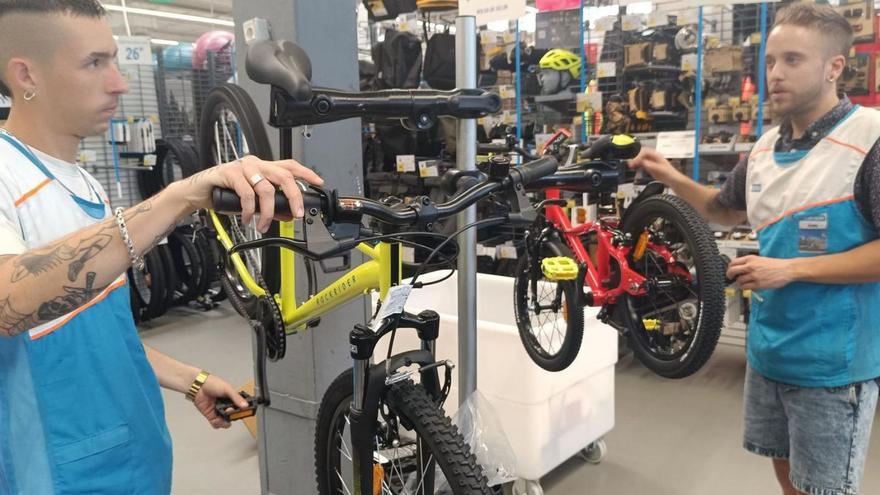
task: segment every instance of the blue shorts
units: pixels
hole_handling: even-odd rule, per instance
[[[784,384],[767,379],[749,366],[746,373],[744,398],[744,447],[755,454],[778,459],[790,459],[790,479],[794,487],[808,495],[857,495],[864,469],[875,409],[877,403],[879,379],[835,388],[809,388]]]

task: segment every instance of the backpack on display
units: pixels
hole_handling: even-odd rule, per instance
[[[419,88],[422,59],[421,39],[410,33],[388,30],[383,41],[373,46],[372,51],[373,60],[377,69],[376,84],[376,89],[406,88]]]
[[[425,58],[423,72],[423,78],[431,88],[442,90],[450,90],[455,88],[455,77],[456,73],[455,54],[455,36],[448,33],[435,33],[428,40],[425,54]]]

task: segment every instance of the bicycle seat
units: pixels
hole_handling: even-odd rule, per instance
[[[246,58],[246,71],[250,78],[257,83],[268,84],[283,90],[296,100],[305,101],[311,99],[312,91],[310,80],[312,73],[310,59],[304,50],[294,42],[283,40],[276,41],[270,40],[264,40],[256,43],[249,48]]]

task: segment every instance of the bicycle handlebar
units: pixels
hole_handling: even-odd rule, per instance
[[[553,157],[543,157],[540,159],[512,169],[506,179],[498,181],[485,180],[473,185],[456,197],[445,203],[435,205],[425,198],[419,198],[411,203],[388,206],[377,201],[360,197],[341,197],[336,195],[335,191],[327,191],[311,186],[300,184],[303,197],[305,212],[315,213],[319,212],[332,222],[338,219],[358,220],[361,215],[367,215],[390,225],[403,226],[426,223],[453,216],[499,189],[524,186],[556,171],[558,164]],[[236,214],[241,212],[241,198],[231,189],[215,188],[213,192],[213,207],[217,212],[225,214]],[[290,206],[284,192],[278,191],[275,196],[275,213],[290,215]]]
[[[276,127],[291,127],[333,122],[350,118],[360,117],[372,121],[403,119],[418,130],[425,130],[434,126],[441,115],[459,118],[476,118],[498,112],[501,107],[501,98],[496,94],[477,89],[461,89],[449,91],[423,90],[403,90],[395,89],[371,92],[346,92],[332,89],[312,88],[309,99],[297,98],[274,86],[272,92],[273,108],[269,123]]]

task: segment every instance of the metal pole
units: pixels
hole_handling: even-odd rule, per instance
[[[765,79],[766,78],[765,67],[767,27],[768,6],[766,2],[762,2],[760,6],[760,34],[761,38],[759,47],[758,68],[758,106],[757,115],[756,138],[760,138],[763,133],[763,127],[764,115],[763,108],[766,94],[765,91],[766,86]]]
[[[697,61],[696,86],[695,91],[695,135],[693,165],[692,179],[698,182],[700,177],[699,170],[700,157],[699,148],[701,137],[702,86],[703,70],[702,57],[703,59],[703,29],[704,25],[703,12],[703,8],[701,5],[698,9],[698,38]]]
[[[580,94],[584,94],[587,86],[586,76],[587,56],[587,52],[585,42],[585,0],[581,0],[580,7],[580,27],[579,31],[581,52],[580,77]],[[581,123],[581,142],[585,144],[587,137],[587,131],[586,112],[581,114],[582,125]]]
[[[458,271],[459,365],[459,403],[463,403],[476,389],[477,353],[476,328],[476,233],[472,228],[459,235],[458,241],[461,249],[457,264]],[[456,20],[456,87],[461,88],[475,88],[477,75],[476,20],[474,16],[458,16]],[[457,166],[459,170],[475,170],[476,144],[476,121],[472,119],[463,119],[458,121],[457,151]],[[476,221],[476,207],[472,206],[457,216],[457,225],[461,227]]]
[[[516,20],[515,45],[515,85],[516,107],[516,139],[518,146],[525,148],[523,141],[522,101],[521,70],[520,24],[519,19]],[[521,165],[521,157],[517,153],[516,158],[516,164]]]

